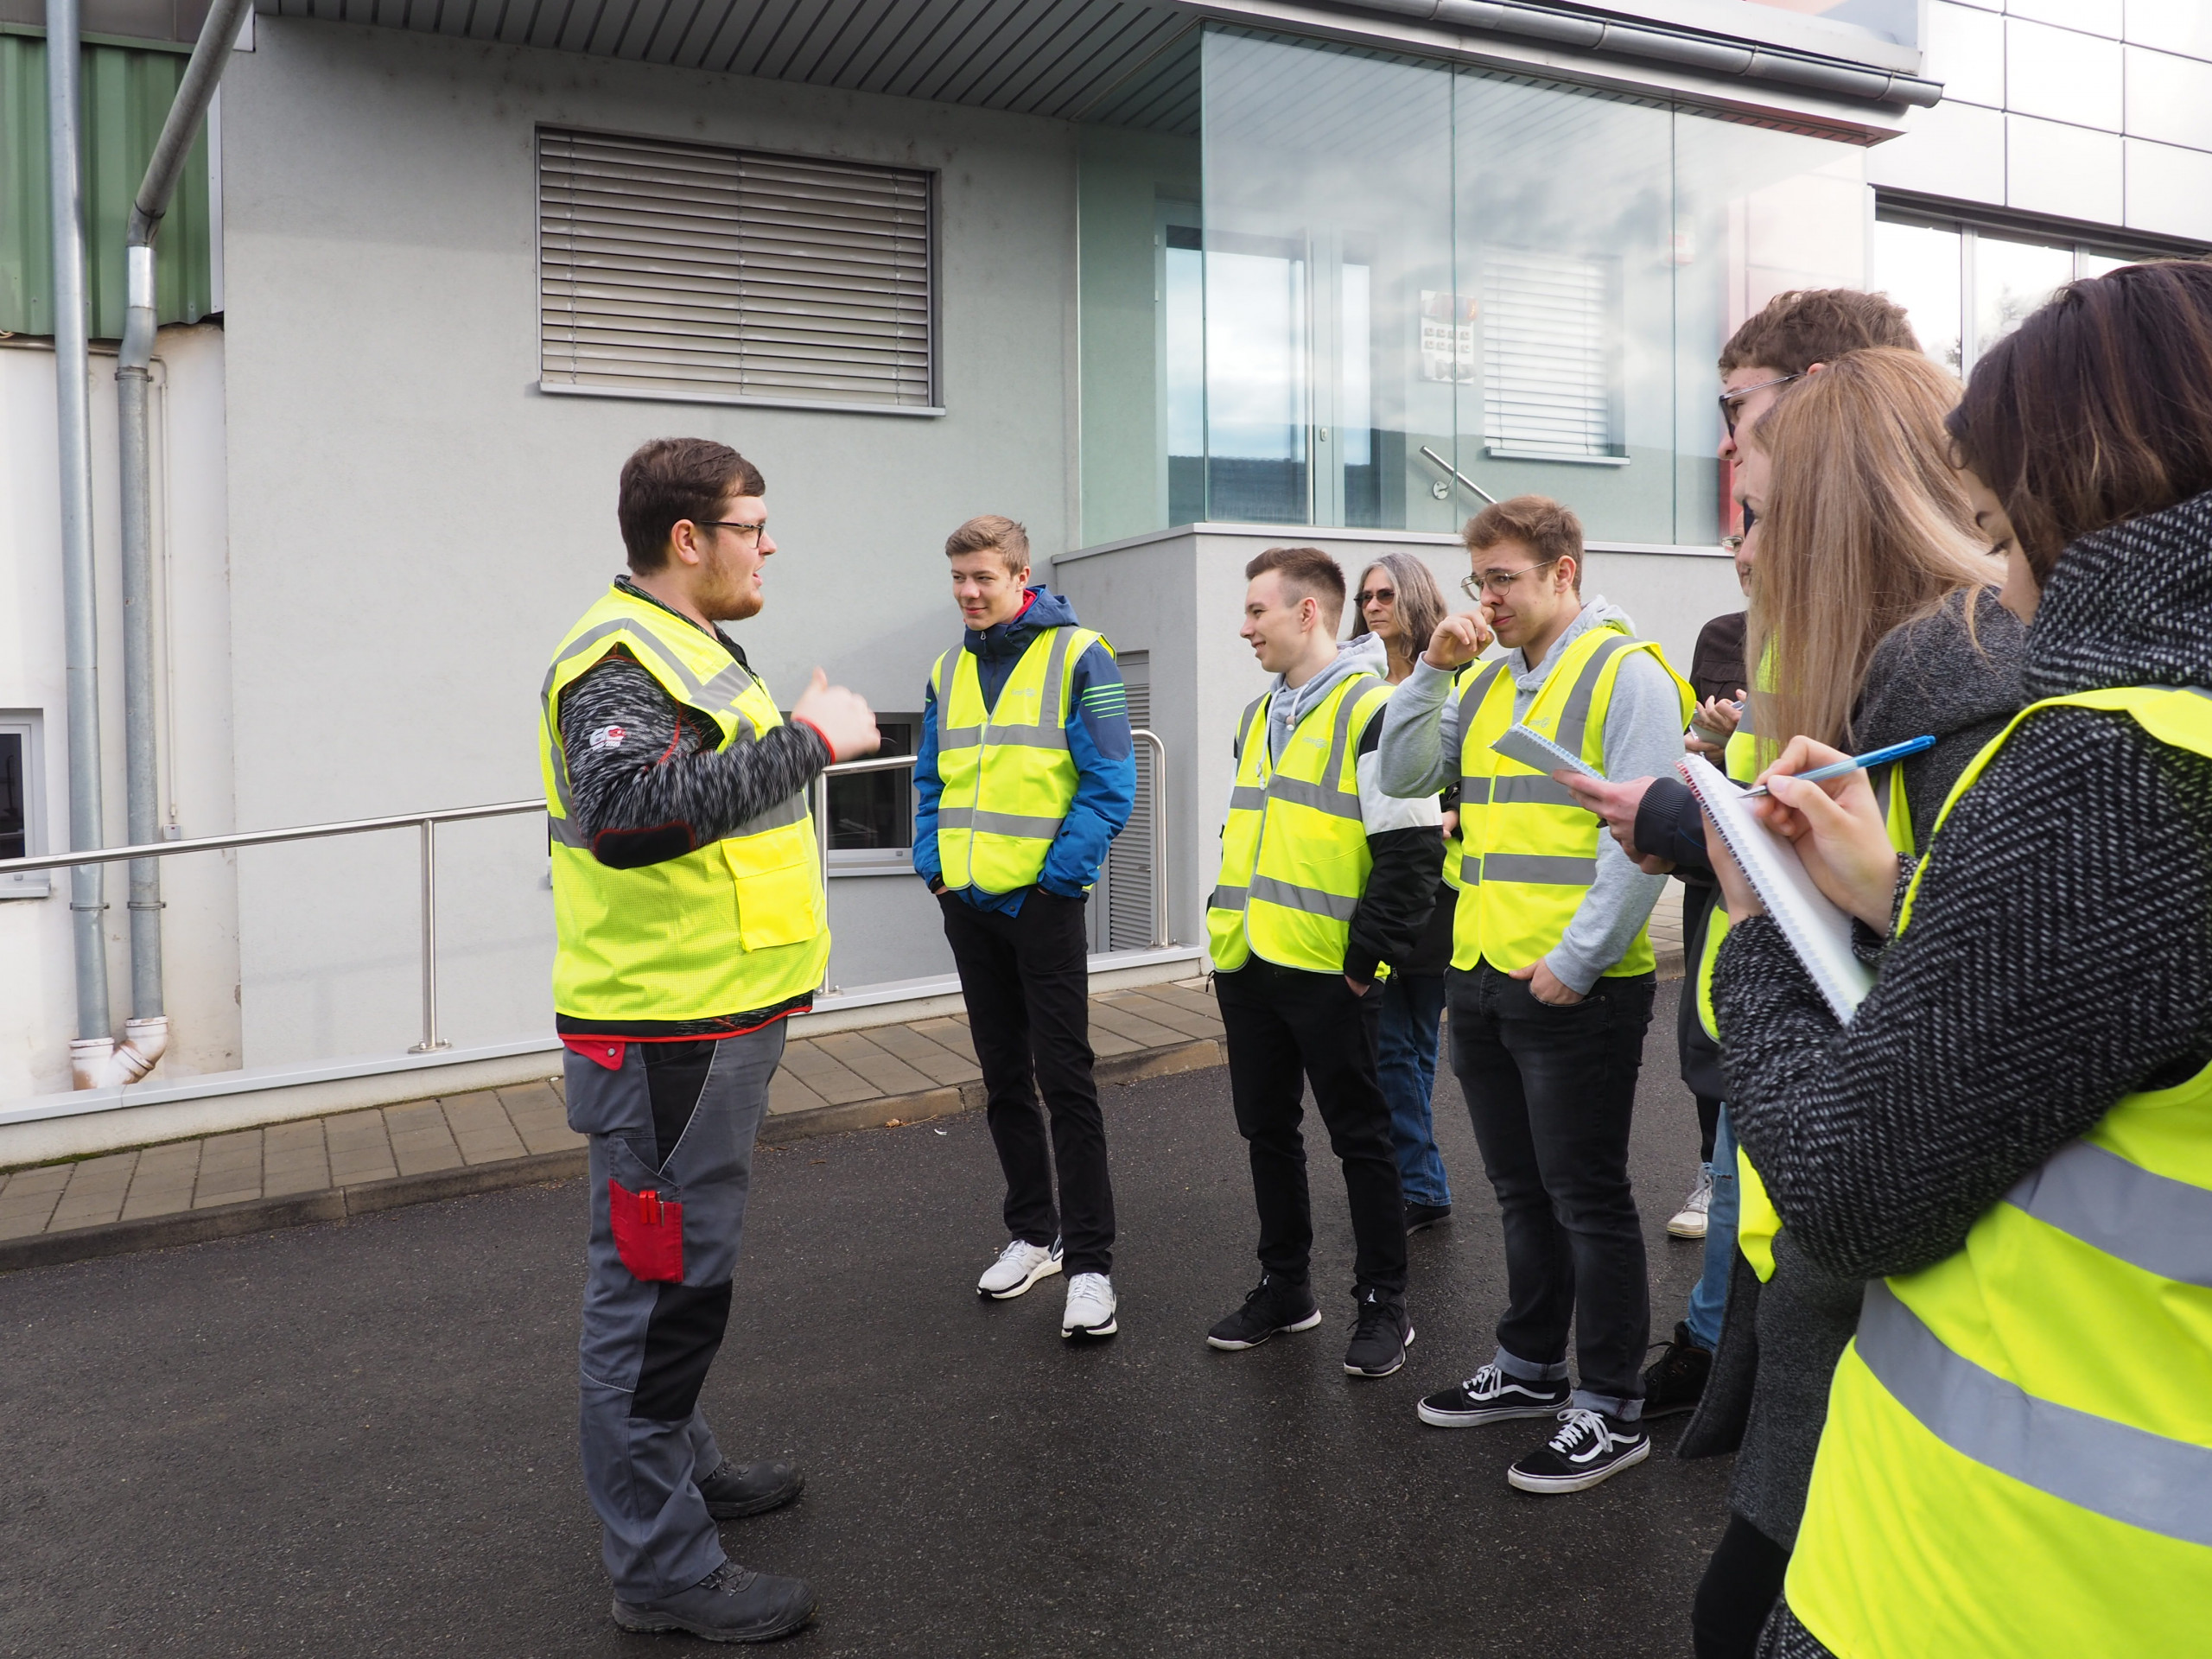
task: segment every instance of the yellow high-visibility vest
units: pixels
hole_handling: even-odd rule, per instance
[[[817,838],[803,790],[710,844],[664,861],[624,870],[601,865],[572,822],[572,803],[559,726],[561,692],[614,648],[622,647],[675,701],[715,721],[724,751],[785,724],[767,689],[708,633],[650,601],[613,587],[584,613],[556,649],[542,690],[541,767],[551,829],[551,862],[557,938],[553,982],[556,1011],[575,1018],[609,1020],[705,1019],[772,1007],[819,987],[830,946]]]
[[[1453,967],[1466,970],[1484,960],[1509,973],[1538,960],[1558,944],[1594,878],[1601,821],[1552,778],[1495,752],[1491,744],[1514,724],[1515,685],[1503,658],[1468,665],[1456,681],[1461,760],[1459,890],[1454,920]],[[1521,722],[1602,770],[1604,723],[1621,666],[1636,652],[1647,652],[1675,683],[1685,727],[1695,698],[1653,640],[1636,639],[1611,624],[1586,630],[1567,646]],[[1604,970],[1608,977],[1654,972],[1656,961],[1646,928],[1640,929],[1622,960]]]
[[[943,885],[950,890],[975,887],[998,894],[1034,885],[1078,786],[1077,772],[1066,740],[1065,720],[1077,662],[1102,635],[1077,626],[1039,630],[1013,669],[993,706],[986,706],[975,656],[958,644],[932,666],[938,776],[942,787],[936,818]]]
[[[1841,1659],[2178,1655],[2205,1652],[2212,1629],[2212,1066],[2177,1086],[2133,1094],[2018,1183],[1975,1223],[1961,1249],[1932,1268],[1869,1285],[1856,1336],[1840,1363],[1785,1590],[1797,1618]],[[2067,706],[2126,712],[2160,744],[2212,757],[2212,691],[2160,687],[2108,689],[2050,699],[2028,708],[1973,761],[1944,804],[1946,817],[2021,724],[2047,709]],[[1917,877],[1901,907],[1897,932],[1908,932]]]
[[[1217,969],[1233,972],[1255,954],[1281,967],[1341,974],[1349,946],[1349,927],[1373,868],[1357,786],[1357,757],[1363,734],[1387,702],[1393,688],[1370,673],[1348,675],[1300,720],[1277,765],[1269,759],[1267,725],[1271,696],[1263,696],[1245,711],[1236,779],[1224,832],[1222,862],[1207,917],[1211,953]]]

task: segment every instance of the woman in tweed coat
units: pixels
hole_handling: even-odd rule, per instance
[[[1865,931],[1880,978],[1844,1028],[1725,855],[1719,873],[1744,915],[1721,950],[1713,987],[1734,1121],[1797,1249],[1830,1274],[1860,1280],[1913,1273],[1949,1257],[1999,1197],[2130,1094],[2189,1079],[2212,1060],[2212,760],[2155,741],[2126,715],[2062,707],[2022,725],[1948,817],[1917,893],[1910,932],[1889,945]],[[1950,428],[1970,468],[1979,522],[2009,559],[2006,605],[2031,619],[2022,681],[2030,701],[2103,687],[2212,685],[2212,266],[2162,261],[2070,285],[1982,361]],[[1777,826],[1808,838],[1830,894],[1862,919],[1889,916],[1911,872],[1881,842],[1863,773],[1834,785],[1783,785]],[[1768,1659],[1823,1659],[1828,1651],[1797,1619],[1784,1592],[1759,1649]],[[1808,746],[1793,742],[1777,770],[1802,770]]]

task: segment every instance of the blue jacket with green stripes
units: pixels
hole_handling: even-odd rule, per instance
[[[1077,791],[1055,836],[1037,886],[1064,897],[1080,897],[1098,878],[1114,837],[1124,828],[1134,806],[1136,777],[1124,683],[1111,652],[1094,644],[1075,664],[1065,729],[1077,775]],[[1078,626],[1073,607],[1040,585],[1031,588],[1025,609],[1013,620],[981,632],[965,631],[964,647],[975,658],[986,705],[994,705],[1007,679],[1039,632],[1048,628]],[[912,857],[915,871],[933,887],[942,874],[935,829],[942,784],[938,772],[935,695],[925,681],[923,715],[914,772],[917,802]],[[1018,914],[1022,893],[991,894],[972,887],[963,893],[967,902],[979,908]]]

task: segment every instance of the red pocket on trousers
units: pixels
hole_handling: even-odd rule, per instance
[[[681,1281],[683,1275],[682,1203],[666,1199],[658,1191],[630,1192],[611,1177],[608,1181],[611,1224],[620,1257],[636,1279],[644,1281]]]

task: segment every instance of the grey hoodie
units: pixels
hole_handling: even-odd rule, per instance
[[[1584,995],[1604,972],[1622,959],[1665,887],[1666,876],[1645,874],[1630,863],[1611,836],[1599,834],[1595,878],[1560,942],[1543,958],[1557,979]],[[1387,793],[1402,798],[1433,794],[1459,774],[1458,707],[1448,695],[1457,674],[1419,662],[1387,704],[1379,748],[1380,781]],[[1647,653],[1628,656],[1618,674],[1603,732],[1601,771],[1620,779],[1668,774],[1681,755],[1682,724],[1678,695],[1670,677]],[[1515,685],[1515,720],[1523,719],[1554,668],[1581,634],[1609,622],[1634,632],[1628,614],[1599,595],[1586,601],[1580,613],[1533,671],[1516,648],[1506,658]]]
[[[1338,644],[1335,658],[1325,667],[1296,690],[1287,689],[1283,676],[1275,676],[1269,687],[1268,753],[1271,765],[1280,760],[1282,748],[1306,715],[1326,697],[1334,687],[1352,675],[1365,671],[1387,681],[1388,672],[1387,646],[1372,633]]]

